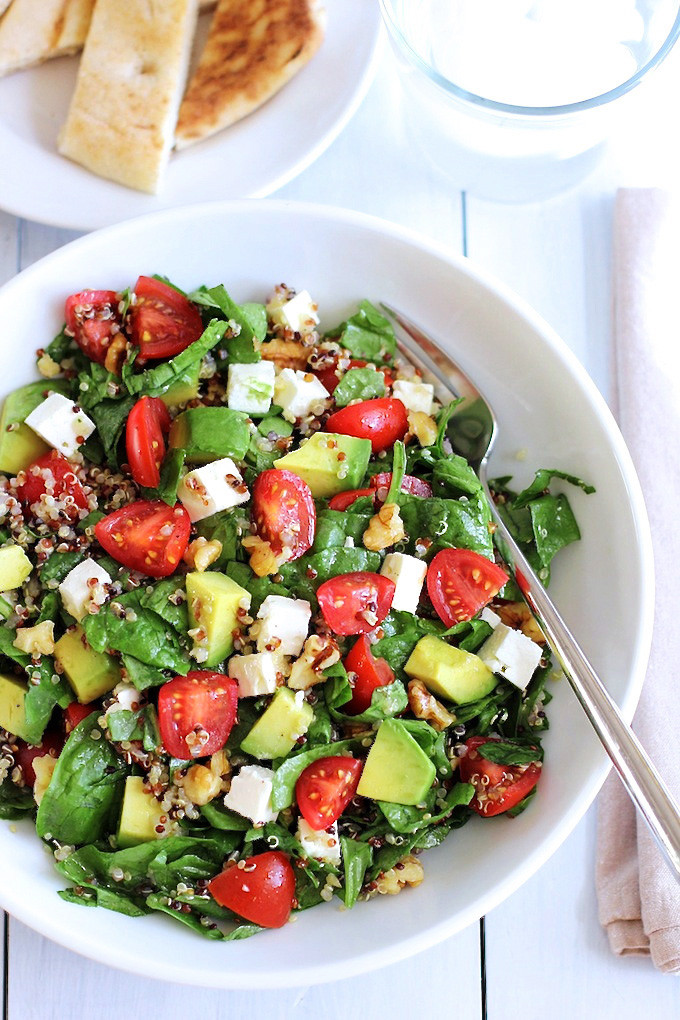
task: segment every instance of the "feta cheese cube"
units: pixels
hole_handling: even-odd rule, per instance
[[[432,412],[434,393],[434,386],[426,383],[400,380],[396,380],[392,389],[393,396],[401,401],[408,411],[423,412],[428,415]]]
[[[300,599],[292,599],[284,596],[270,595],[265,598],[257,615],[260,621],[257,639],[257,651],[264,651],[270,643],[276,645],[275,650],[281,655],[299,656],[307,636],[311,614],[311,607],[308,601]]]
[[[227,401],[229,408],[252,414],[265,414],[269,411],[274,393],[275,377],[275,367],[273,362],[263,360],[253,364],[245,364],[235,363],[230,365],[228,370]]]
[[[281,671],[281,665],[280,656],[268,651],[264,651],[253,654],[231,656],[228,665],[228,675],[237,680],[239,698],[252,697],[273,694],[277,687],[277,672]]]
[[[187,473],[181,481],[178,488],[178,498],[187,511],[192,522],[199,521],[222,510],[228,509],[248,501],[250,494],[237,467],[230,458],[222,458]]]
[[[479,657],[490,669],[522,690],[527,687],[539,662],[542,652],[541,647],[521,632],[499,623],[477,653]]]
[[[284,368],[279,374],[276,379],[274,394],[275,403],[281,406],[284,418],[292,423],[299,419],[307,417],[311,412],[320,413],[324,408],[324,402],[330,395],[319,379],[310,373],[288,368]]]
[[[480,619],[489,624],[494,630],[502,622],[500,616],[486,606],[480,613]]]
[[[282,304],[271,303],[268,307],[268,312],[273,323],[301,334],[311,333],[319,322],[316,305],[307,290],[303,290]]]
[[[109,595],[102,586],[112,584],[112,579],[108,572],[93,559],[87,558],[69,572],[58,587],[64,607],[75,619],[79,621],[88,614],[92,605],[103,605]]]
[[[427,571],[427,564],[422,560],[411,555],[399,553],[389,553],[385,558],[380,573],[393,581],[396,586],[391,608],[408,612],[415,614],[417,612],[420,595]]]
[[[272,809],[271,800],[274,772],[270,769],[257,765],[242,766],[238,773],[232,779],[230,788],[224,798],[224,806],[249,819],[257,826],[276,820],[278,813]]]
[[[67,457],[72,456],[78,448],[95,430],[95,424],[74,402],[59,393],[52,393],[25,418],[26,424],[46,442]]]
[[[310,857],[338,867],[341,860],[341,852],[337,822],[333,823],[327,830],[314,830],[304,819],[300,817],[296,836],[306,854]]]

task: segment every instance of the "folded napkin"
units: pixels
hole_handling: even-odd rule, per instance
[[[623,189],[617,194],[614,229],[614,302],[615,398],[619,422],[636,466],[646,501],[653,537],[656,578],[656,603],[653,644],[646,680],[633,727],[674,795],[680,802],[680,741],[678,731],[680,644],[678,573],[680,558],[680,306],[680,206],[666,193],[655,189]],[[619,955],[649,955],[659,971],[680,973],[680,886],[657,847],[642,818],[637,814],[615,773],[611,773],[600,795],[596,876],[600,920],[607,932],[612,950]]]

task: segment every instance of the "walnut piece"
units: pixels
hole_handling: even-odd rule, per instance
[[[274,339],[258,345],[260,355],[265,360],[274,362],[278,369],[288,368],[304,371],[307,367],[310,348],[299,341],[282,339]]]
[[[427,720],[439,733],[456,722],[456,718],[430,693],[423,682],[413,678],[408,684],[408,697],[409,705],[416,718]]]
[[[337,644],[331,636],[312,634],[305,642],[302,654],[292,665],[289,679],[287,683],[290,688],[297,690],[305,690],[326,680],[323,671],[340,660],[340,652]]]
[[[33,788],[35,803],[39,806],[46,791],[52,777],[57,762],[55,758],[48,754],[34,758],[33,763],[35,779]]]
[[[432,417],[421,411],[410,411],[408,414],[409,433],[417,438],[421,446],[425,447],[433,445],[437,438],[438,429],[436,423]]]
[[[262,539],[256,535],[248,535],[242,541],[244,548],[250,552],[250,567],[258,577],[262,577],[277,573],[280,566],[285,561],[285,557],[275,554],[269,542]]]
[[[190,543],[186,550],[183,558],[185,563],[192,569],[202,573],[214,562],[218,559],[222,551],[222,545],[220,541],[215,539],[209,541],[204,537],[199,537]]]
[[[366,548],[373,551],[380,551],[391,546],[405,538],[406,534],[397,504],[385,503],[376,515],[372,517],[366,530],[363,534],[363,543]]]
[[[34,657],[40,655],[48,655],[53,653],[55,645],[54,638],[54,623],[50,621],[45,621],[32,627],[24,627],[17,630],[13,645],[18,649]]]
[[[228,776],[230,769],[228,758],[224,752],[220,751],[212,755],[209,767],[201,764],[195,764],[191,766],[183,777],[182,785],[185,795],[195,804],[200,806],[208,803],[219,795],[225,786],[224,777]]]
[[[50,355],[45,353],[37,360],[37,367],[40,374],[45,378],[51,379],[60,375],[62,371],[60,364],[52,359]]]
[[[119,376],[122,370],[122,366],[127,356],[128,348],[128,344],[125,338],[122,334],[118,334],[112,339],[107,351],[104,363],[104,367],[113,374]]]
[[[519,630],[536,643],[540,645],[545,645],[546,639],[528,607],[522,602],[510,602],[495,607],[495,610],[505,625]]]
[[[408,854],[401,859],[393,868],[378,877],[376,890],[379,894],[396,895],[407,886],[415,887],[421,884],[424,878],[424,871],[422,865],[415,856]]]

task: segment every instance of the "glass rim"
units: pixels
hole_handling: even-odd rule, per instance
[[[659,48],[636,73],[614,88],[587,99],[565,104],[549,106],[525,106],[493,100],[465,90],[433,68],[424,60],[407,40],[394,17],[392,0],[379,0],[385,25],[412,64],[439,87],[458,98],[491,111],[519,116],[540,117],[558,116],[604,106],[634,89],[651,70],[662,62],[672,49],[680,34],[680,4],[670,31]]]

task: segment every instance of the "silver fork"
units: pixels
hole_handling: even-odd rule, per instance
[[[383,303],[383,309],[398,327],[398,347],[403,355],[425,373],[436,378],[451,395],[462,399],[450,420],[447,434],[454,451],[466,458],[477,473],[488,498],[496,528],[494,537],[502,557],[521,590],[572,688],[632,799],[645,819],[676,876],[680,879],[680,812],[663,781],[550,598],[501,518],[492,500],[487,477],[488,459],[497,435],[497,421],[490,405],[476,385],[435,342],[404,314]]]

